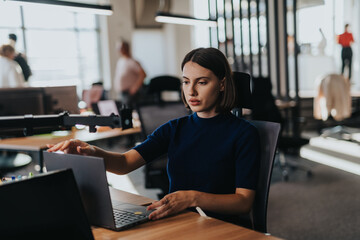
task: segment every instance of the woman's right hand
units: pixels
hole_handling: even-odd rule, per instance
[[[54,145],[55,144],[47,144],[48,150],[46,151],[51,152],[62,151],[67,154],[74,154],[87,155],[91,156],[95,155],[96,150],[95,147],[89,144],[76,139],[72,139],[64,141],[63,141]]]

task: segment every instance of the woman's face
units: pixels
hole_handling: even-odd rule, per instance
[[[185,98],[188,104],[192,111],[197,112],[198,116],[204,118],[209,118],[217,115],[216,110],[217,105],[220,92],[224,90],[224,78],[221,82],[211,70],[205,68],[196,63],[190,61],[185,64],[183,70],[183,81],[182,85]]]

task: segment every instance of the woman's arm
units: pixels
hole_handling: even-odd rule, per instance
[[[178,191],[167,195],[162,199],[148,206],[148,210],[158,208],[157,210],[150,214],[149,218],[153,220],[159,219],[169,215],[172,215],[190,207],[199,207],[204,210],[224,214],[233,215],[237,215],[250,212],[255,196],[255,192],[256,191],[242,188],[237,188],[235,194],[212,194],[196,191]]]
[[[132,149],[124,153],[119,153],[106,151],[97,147],[94,147],[98,150],[97,151],[101,152],[101,156],[104,158],[107,171],[109,171],[113,173],[121,175],[126,174],[142,166],[146,163],[144,159],[142,157],[137,151]]]
[[[85,155],[89,156],[102,157],[105,162],[106,170],[116,174],[126,174],[140,167],[145,164],[145,160],[142,157],[137,151],[132,149],[122,154],[121,153],[111,152],[89,144],[76,139],[71,139],[59,143],[55,145],[46,145],[49,147],[48,152],[64,151],[64,153]]]

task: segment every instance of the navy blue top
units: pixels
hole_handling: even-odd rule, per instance
[[[148,163],[166,153],[168,154],[168,164],[167,168],[170,185],[169,192],[174,192],[180,190],[195,190],[208,193],[221,194],[230,194],[235,193],[235,188],[256,189],[258,175],[260,152],[259,154],[260,144],[259,136],[256,127],[247,121],[236,117],[230,113],[226,114],[220,114],[212,118],[199,118],[195,112],[194,114],[170,121],[157,128],[144,142],[134,148],[144,159]]]
[[[191,115],[169,121],[158,128],[141,144],[133,148],[143,157],[143,159],[148,163],[167,153],[168,155],[168,162],[167,169],[170,186],[169,193],[181,190],[196,190],[202,192],[218,194],[234,194],[236,188],[256,189],[260,159],[260,140],[256,127],[244,119],[240,119],[230,113],[226,114],[220,114],[212,118],[201,118],[195,113]],[[244,223],[240,216],[218,214],[206,211],[206,215],[246,226],[249,220],[247,215]]]

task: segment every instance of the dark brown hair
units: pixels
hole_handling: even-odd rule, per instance
[[[214,74],[220,81],[224,78],[224,91],[220,93],[217,105],[216,112],[228,112],[235,107],[236,99],[236,95],[234,82],[232,76],[232,72],[228,62],[226,58],[223,53],[219,50],[215,48],[199,48],[191,51],[185,56],[182,62],[181,67],[182,71],[187,62],[192,62],[196,63],[205,68],[211,70]],[[186,101],[183,91],[182,92],[182,99],[186,107],[190,108]]]

